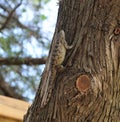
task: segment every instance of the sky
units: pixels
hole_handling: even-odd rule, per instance
[[[41,10],[41,14],[43,14],[48,18],[42,22],[41,23],[41,31],[43,39],[43,42],[47,44],[49,42],[47,41],[52,41],[52,39],[54,31],[57,18],[58,9],[57,0],[50,0],[50,2],[49,2],[43,6],[43,9]],[[30,55],[31,54],[34,58],[43,56],[48,55],[48,51],[50,50],[46,50],[42,48],[42,44],[41,47],[39,45],[39,52],[37,47],[36,49],[37,42],[38,43],[35,38],[32,38],[32,39],[31,43],[29,43],[25,44],[25,47],[28,51]],[[33,18],[32,12],[29,8],[29,12],[27,14],[29,15],[23,14],[22,20],[23,19],[25,19],[21,21],[26,21],[26,20],[30,21],[27,19],[28,15],[29,17],[30,20]]]
[[[43,22],[43,28],[42,29],[45,34],[47,32],[48,34],[49,32],[51,39],[54,32],[55,25],[57,17],[58,9],[57,0],[52,0],[47,4],[45,5],[43,10],[44,14],[49,18]]]

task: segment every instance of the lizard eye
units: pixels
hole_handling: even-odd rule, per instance
[[[58,42],[57,40],[57,45],[55,45],[55,48],[58,48],[59,47]]]
[[[59,44],[59,40],[57,40],[56,43]]]

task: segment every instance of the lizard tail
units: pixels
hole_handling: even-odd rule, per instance
[[[42,98],[41,104],[41,108],[43,108],[49,101],[51,97],[53,89],[54,89],[54,84],[55,86],[54,82],[56,74],[56,71],[52,72],[52,71],[48,73],[48,76],[45,82],[46,83],[44,88],[44,92]]]

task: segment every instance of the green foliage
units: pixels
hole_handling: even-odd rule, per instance
[[[22,12],[26,12],[26,9],[24,8],[23,7]]]
[[[12,36],[7,36],[6,38],[4,37],[0,37],[0,42],[1,48],[4,52],[5,56],[8,57],[6,56],[12,57],[18,55],[16,53],[17,49],[16,51],[12,51],[12,47],[13,48],[18,45],[18,41],[14,35],[10,35]],[[4,57],[4,56],[3,55],[3,57]]]
[[[51,0],[44,0],[45,4],[49,2]]]
[[[40,17],[42,21],[43,19],[43,21],[47,19],[47,18],[43,13]]]

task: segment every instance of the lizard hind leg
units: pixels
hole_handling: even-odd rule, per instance
[[[57,65],[56,68],[58,72],[63,72],[65,69],[66,68],[62,65]]]

